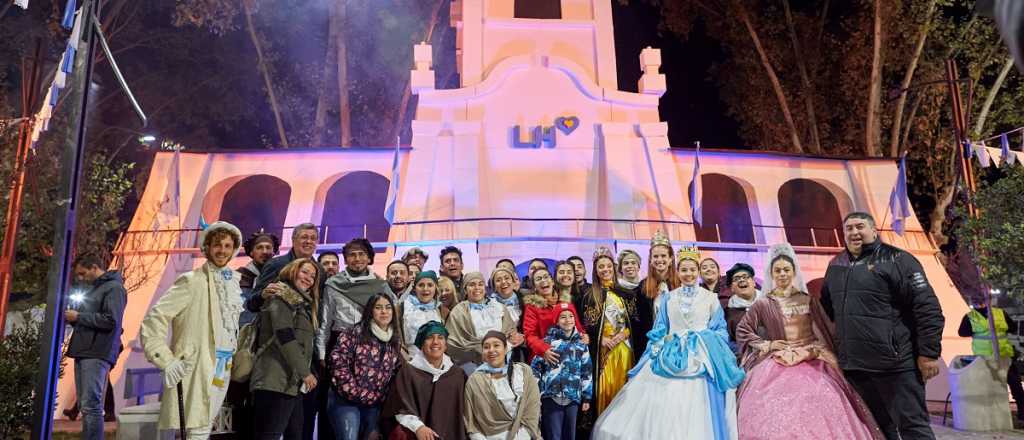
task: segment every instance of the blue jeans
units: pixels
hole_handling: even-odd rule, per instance
[[[102,440],[104,436],[103,400],[107,383],[107,376],[111,366],[107,361],[99,359],[75,359],[74,369],[77,399],[79,403],[82,420],[82,427],[81,440]]]
[[[357,440],[365,438],[370,434],[378,430],[377,424],[380,410],[380,406],[366,406],[349,401],[340,395],[333,388],[328,391],[328,412],[335,435],[335,440]]]
[[[576,422],[579,405],[574,403],[564,406],[558,404],[553,400],[549,398],[543,398],[541,402],[541,423],[542,435],[545,440],[574,440],[576,432]]]

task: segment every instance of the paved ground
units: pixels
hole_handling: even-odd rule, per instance
[[[938,440],[951,440],[970,439],[974,440],[991,439],[1007,439],[1024,439],[1024,431],[1018,430],[1003,432],[994,432],[980,433],[959,431],[955,430],[950,427],[944,427],[933,423],[933,429]]]
[[[957,431],[950,427],[940,426],[941,418],[933,417],[933,428],[938,440],[959,440],[963,439],[978,440],[1004,440],[1019,439],[1024,440],[1024,430],[1017,430],[1005,432],[991,433],[980,433]],[[55,432],[69,434],[73,436],[81,431],[81,422],[72,422],[65,420],[57,420],[54,427]],[[115,438],[116,424],[112,422],[106,424],[107,438],[110,439]],[[55,439],[73,437],[63,437],[59,435],[54,435]]]

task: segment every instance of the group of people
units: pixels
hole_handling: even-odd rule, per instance
[[[164,372],[160,429],[177,431],[183,423],[189,438],[206,438],[224,401],[234,409],[234,428],[242,439],[312,439],[317,425],[321,438],[458,439],[774,439],[778,438],[933,439],[924,400],[924,382],[937,374],[943,315],[919,263],[910,254],[879,241],[873,218],[866,213],[852,213],[843,221],[847,248],[830,262],[820,299],[809,293],[791,245],[772,245],[760,280],[751,265],[738,263],[721,276],[718,262],[687,246],[677,251],[662,233],[654,234],[647,257],[647,277],[641,277],[642,257],[629,249],[616,255],[602,246],[592,255],[590,283],[582,257],[572,257],[549,266],[544,259],[532,259],[522,277],[511,260],[499,260],[488,276],[463,270],[462,252],[452,245],[440,251],[440,274],[424,269],[429,256],[419,248],[388,264],[385,278],[373,273],[374,249],[366,239],[352,239],[339,254],[324,251],[315,259],[318,229],[310,223],[294,228],[291,251],[275,258],[280,241],[270,234],[254,234],[243,243],[241,231],[227,223],[217,222],[205,229],[201,242],[207,264],[181,276],[144,317],[140,340],[148,360]],[[252,261],[237,271],[226,266],[243,246]],[[239,376],[233,362],[251,357],[251,373]]]

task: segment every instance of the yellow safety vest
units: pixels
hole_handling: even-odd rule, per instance
[[[985,356],[992,356],[993,353],[989,328],[988,318],[975,310],[971,310],[968,314],[972,330],[972,347],[974,355]],[[1002,309],[991,307],[998,341],[1000,356],[1006,358],[1013,356],[1013,350],[1007,337],[1008,326],[1005,315]]]

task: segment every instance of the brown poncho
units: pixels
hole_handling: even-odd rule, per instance
[[[432,374],[421,370],[405,362],[395,377],[390,394],[382,410],[382,418],[387,432],[391,432],[390,438],[415,438],[415,435],[408,436],[409,432],[395,420],[396,415],[411,415],[419,417],[422,422],[437,433],[443,439],[465,439],[467,435],[463,420],[463,397],[467,374],[460,368],[452,367],[434,383]]]

